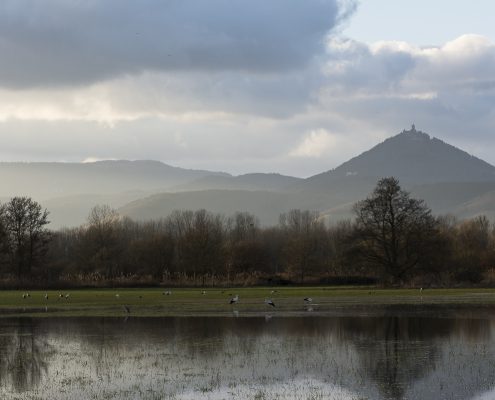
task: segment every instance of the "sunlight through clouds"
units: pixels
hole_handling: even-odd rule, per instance
[[[338,141],[335,136],[331,134],[324,129],[318,129],[308,133],[304,138],[302,142],[293,150],[289,154],[290,156],[297,157],[310,157],[319,158],[331,149],[337,145]]]

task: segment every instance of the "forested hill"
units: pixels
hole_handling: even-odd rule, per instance
[[[451,182],[495,182],[495,167],[482,160],[438,139],[418,130],[414,127],[410,130],[405,130],[344,163],[332,170],[319,174],[307,179],[301,186],[305,188],[317,187],[345,179],[350,180],[354,177],[369,178],[375,181],[379,177],[395,176],[404,184],[408,185]]]
[[[41,202],[50,212],[51,227],[75,226],[84,222],[91,208],[97,204],[106,204],[135,219],[149,219],[167,216],[175,209],[204,209],[217,212],[247,211],[259,216],[263,225],[270,225],[277,221],[280,213],[294,208],[314,210],[334,221],[351,216],[352,205],[367,196],[380,178],[390,176],[398,178],[402,186],[415,196],[426,200],[436,214],[451,213],[464,219],[483,214],[495,219],[495,208],[492,200],[495,196],[495,167],[466,152],[418,130],[413,127],[389,138],[332,170],[304,179],[272,173],[256,173],[234,176],[227,173],[178,168],[156,161],[105,161],[90,163],[0,163],[0,199],[24,194]]]

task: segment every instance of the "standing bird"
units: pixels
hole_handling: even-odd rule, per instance
[[[202,292],[202,295],[205,295],[206,293],[206,291],[204,289]]]
[[[44,296],[45,300],[48,300],[49,298],[48,294],[46,292]]]
[[[66,294],[65,297],[66,301],[67,300],[70,298],[70,294]]]
[[[311,303],[313,301],[311,297],[305,297],[304,300],[306,303]]]
[[[24,294],[22,294],[22,298],[25,299],[27,298],[27,296],[24,292]]]
[[[274,302],[270,299],[265,299],[264,303],[273,307],[275,307],[275,306]]]
[[[130,308],[128,306],[124,305],[122,306],[124,310],[127,314],[130,314]]]
[[[239,297],[237,293],[235,296],[236,297],[234,297],[230,299],[230,303],[228,304],[235,304],[239,301]]]

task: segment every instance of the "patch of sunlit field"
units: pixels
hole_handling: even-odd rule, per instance
[[[160,288],[130,289],[126,288],[65,290],[61,291],[19,291],[6,290],[0,291],[0,316],[26,315],[30,316],[186,316],[229,315],[233,313],[245,316],[253,316],[268,312],[292,315],[329,312],[348,307],[363,307],[377,305],[387,306],[402,305],[495,305],[495,289],[481,289],[477,288],[461,289],[384,289],[372,287],[340,287],[261,287],[239,288]],[[239,300],[233,304],[230,300],[237,295]],[[265,303],[268,298],[272,300],[274,306]]]

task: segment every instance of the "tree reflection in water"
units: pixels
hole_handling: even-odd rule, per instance
[[[300,394],[324,398],[326,393],[341,393],[339,398],[395,399],[416,399],[433,400],[438,398],[465,399],[495,387],[494,365],[495,351],[490,318],[438,318],[430,316],[406,316],[389,309],[383,309],[380,316],[361,316],[276,318],[154,318],[124,320],[105,318],[0,320],[0,397],[22,392],[33,393],[49,399],[76,398],[140,399],[166,394],[177,399],[188,398],[253,398],[253,387],[267,398],[293,398]],[[446,398],[446,386],[451,388]]]
[[[23,392],[35,387],[41,382],[43,374],[46,375],[48,366],[46,361],[43,357],[50,353],[50,347],[47,343],[43,335],[38,335],[37,328],[37,323],[31,318],[18,319],[15,324],[1,325],[0,346],[0,386],[10,386],[17,392]]]

